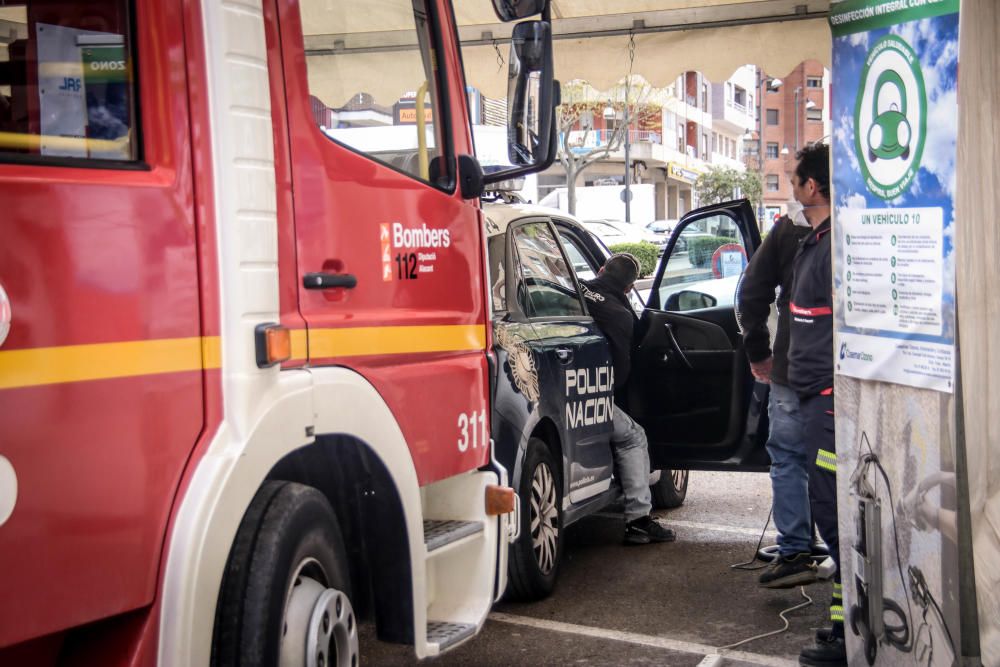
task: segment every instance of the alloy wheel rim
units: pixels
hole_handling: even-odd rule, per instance
[[[554,569],[556,561],[559,531],[557,496],[553,475],[548,465],[540,462],[533,473],[530,505],[531,511],[531,532],[532,544],[536,562],[541,572],[547,575]]]
[[[679,492],[685,488],[687,481],[689,470],[672,470],[671,473],[672,482],[675,490]]]

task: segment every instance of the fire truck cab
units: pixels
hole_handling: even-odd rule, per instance
[[[511,167],[484,177],[475,157],[455,17],[449,0],[184,0],[0,0],[0,580],[0,660],[1,664],[357,665],[357,615],[374,618],[379,638],[413,645],[418,658],[437,654],[476,634],[504,583],[513,495],[490,449],[488,285],[479,197],[485,180],[542,169],[553,159],[551,35],[544,1],[493,0],[502,20],[518,20],[511,42],[508,107]],[[386,28],[375,37],[359,28],[361,14]]]

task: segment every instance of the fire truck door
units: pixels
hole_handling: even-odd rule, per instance
[[[349,366],[365,376],[388,402],[411,448],[421,485],[482,465],[487,461],[488,415],[485,345],[486,322],[482,235],[477,203],[463,200],[456,186],[455,156],[473,153],[455,44],[441,29],[445,2],[417,0],[387,0],[378,6],[391,31],[358,35],[343,32],[360,5],[344,0],[277,1],[281,64],[284,72],[297,249],[299,308],[307,326],[309,364]],[[344,50],[319,48],[329,32],[344,42]],[[308,16],[308,34],[304,34],[302,15]]]
[[[6,295],[10,329],[0,350],[0,535],[0,647],[149,605],[154,599],[160,555],[181,471],[203,427],[203,342],[200,321],[190,137],[180,3],[141,2],[141,11],[133,16],[134,3],[121,0],[5,2],[2,16],[17,38],[0,51],[0,96],[12,113],[0,115],[0,286]]]

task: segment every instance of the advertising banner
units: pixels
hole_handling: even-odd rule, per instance
[[[831,8],[835,82],[831,116],[836,126],[833,143],[835,290],[836,373],[862,379],[883,381],[953,393],[955,338],[954,210],[957,109],[958,0],[845,1]]]
[[[958,0],[850,0],[830,6],[833,41],[832,92],[832,141],[835,364],[837,486],[843,616],[849,665],[956,665],[961,640],[957,492],[953,415],[956,346],[955,234],[958,44]]]

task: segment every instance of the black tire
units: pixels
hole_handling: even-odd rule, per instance
[[[684,503],[688,486],[689,470],[662,470],[660,480],[650,487],[653,507],[657,509],[669,509],[679,507]]]
[[[545,443],[537,438],[531,438],[528,443],[517,488],[520,500],[520,535],[517,541],[510,545],[509,555],[507,595],[513,599],[526,600],[536,600],[548,596],[554,588],[563,552],[562,498],[561,479],[552,455]],[[532,526],[540,512],[542,516],[533,534]]]
[[[302,626],[298,619],[289,627],[286,606],[302,583],[325,589],[324,595],[334,595],[338,617],[334,616],[335,630],[348,635],[335,634],[335,642],[324,659],[325,665],[357,664],[357,626],[350,600],[350,580],[347,556],[337,518],[327,498],[315,488],[297,483],[272,481],[260,488],[242,520],[230,553],[220,592],[213,637],[212,666],[262,667],[279,664],[283,635]]]

